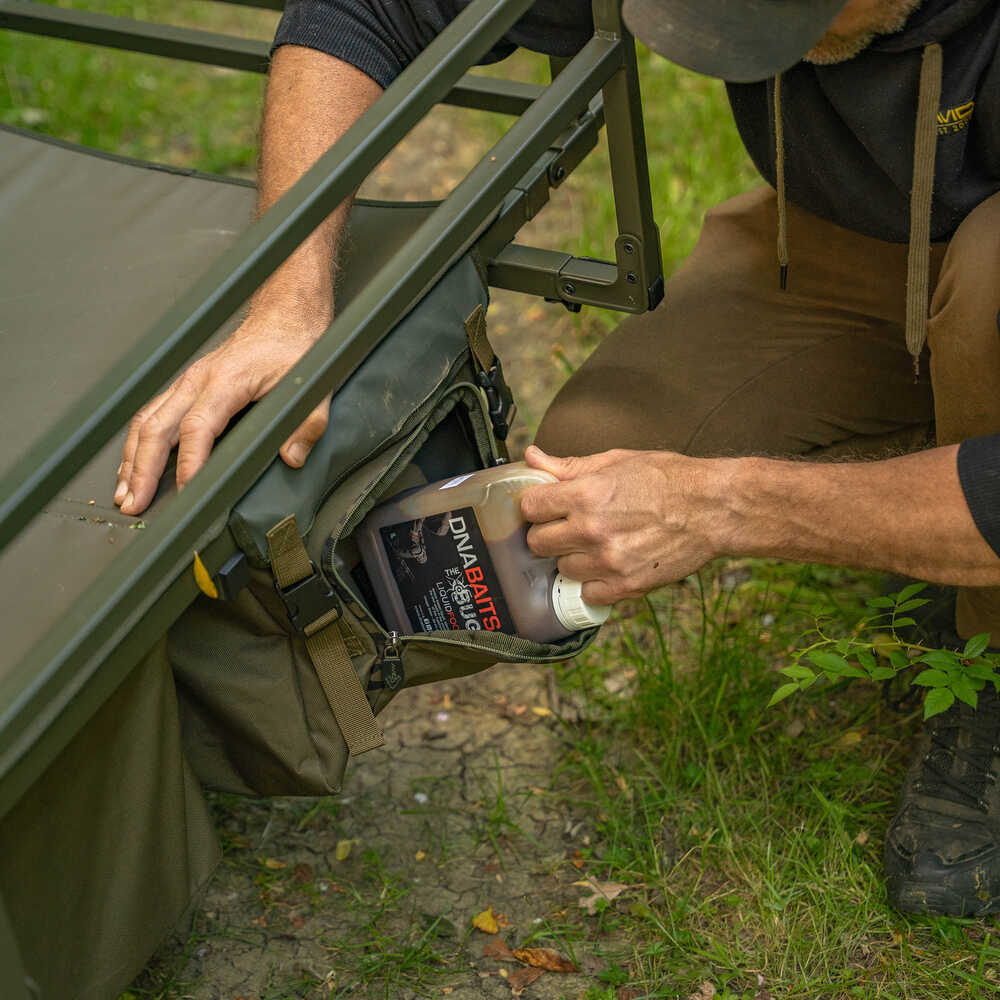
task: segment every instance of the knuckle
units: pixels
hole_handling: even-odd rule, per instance
[[[179,428],[182,435],[201,432],[206,429],[211,429],[211,423],[207,415],[198,410],[190,410],[183,417],[180,422]]]

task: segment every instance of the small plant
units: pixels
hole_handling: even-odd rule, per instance
[[[988,683],[1000,692],[1000,653],[987,652],[991,635],[984,633],[969,638],[962,649],[934,648],[909,639],[905,630],[914,628],[918,623],[907,614],[930,602],[917,596],[927,585],[916,582],[896,594],[873,598],[866,603],[871,614],[861,619],[846,638],[827,635],[822,619],[813,632],[816,640],[793,653],[792,662],[778,671],[789,679],[776,690],[769,701],[771,705],[810,687],[822,676],[831,681],[856,678],[878,682],[893,681],[900,677],[906,684],[929,688],[924,703],[924,719],[944,712],[958,700],[976,708],[979,693]],[[906,673],[924,667],[914,677]]]

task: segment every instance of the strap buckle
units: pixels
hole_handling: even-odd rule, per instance
[[[500,359],[496,355],[490,369],[477,371],[477,383],[485,392],[490,417],[496,438],[501,441],[506,440],[517,410],[511,390],[505,380]]]
[[[275,588],[284,605],[293,628],[304,637],[308,637],[340,618],[339,597],[310,560],[311,571],[310,575],[284,588],[275,583]]]

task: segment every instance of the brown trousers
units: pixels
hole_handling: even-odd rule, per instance
[[[537,442],[555,454],[587,454],[615,447],[666,449],[701,456],[748,454],[832,458],[875,458],[922,448],[935,440],[943,444],[1000,431],[1000,194],[988,199],[966,218],[949,243],[932,247],[928,341],[917,382],[904,339],[907,246],[866,238],[789,205],[790,266],[786,291],[779,288],[776,252],[777,214],[775,193],[766,186],[729,200],[708,213],[696,249],[668,283],[664,301],[653,313],[627,319],[599,346],[563,388],[544,417]],[[967,588],[959,592],[956,627],[963,637],[989,630],[1000,644],[1000,588]]]

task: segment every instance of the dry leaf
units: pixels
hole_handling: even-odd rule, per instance
[[[354,841],[350,839],[346,839],[337,841],[335,852],[335,857],[337,861],[345,861],[350,855]]]
[[[626,986],[622,986],[617,988],[615,995],[616,1000],[636,1000],[645,995],[645,991],[639,989],[634,987]]]
[[[712,983],[704,980],[695,992],[688,996],[688,1000],[713,1000],[716,994],[716,989]]]
[[[274,858],[266,858],[262,859],[257,859],[267,868],[273,870],[279,870],[287,867],[286,863]]]
[[[492,935],[497,935],[499,928],[491,905],[486,910],[473,917],[472,924],[475,928],[485,933]]]
[[[441,704],[443,709],[447,711],[453,709],[453,702],[450,694],[446,692],[443,696]]]
[[[595,915],[598,902],[602,899],[611,902],[623,892],[628,889],[629,885],[611,881],[607,882],[600,882],[592,878],[582,883],[573,883],[577,885],[584,885],[591,889],[591,894],[579,900],[579,906],[585,910],[589,915]]]
[[[542,717],[550,716],[554,713],[548,708],[540,705],[531,706],[531,711],[536,715]]]
[[[300,914],[295,914],[290,919],[290,925],[295,929],[301,929],[304,925],[305,921],[303,916]]]
[[[421,850],[417,850],[414,857],[416,861],[420,861],[424,859],[427,855],[425,851]]]
[[[570,861],[573,866],[579,870],[585,867],[586,862],[578,848],[577,850],[573,851],[571,855],[568,855]]]
[[[530,966],[548,971],[566,973],[579,971],[577,966],[554,950],[545,948],[523,948],[514,949],[513,953],[518,960]]]
[[[519,968],[511,971],[506,977],[508,982],[511,986],[513,996],[521,996],[525,988],[535,982],[543,973],[542,969],[535,968]]]
[[[855,839],[855,843],[861,846],[865,845],[868,841],[870,836],[868,830],[863,830],[858,833]]]
[[[516,961],[516,957],[506,943],[502,936],[496,935],[489,940],[484,947],[483,956],[502,961]]]

